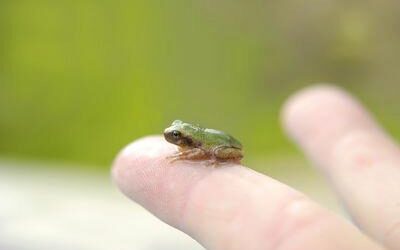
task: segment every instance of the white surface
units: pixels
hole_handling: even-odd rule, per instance
[[[82,250],[126,250],[155,250],[204,249],[196,242],[186,235],[162,222],[138,205],[129,200],[117,191],[107,175],[97,176],[90,173],[81,171],[77,167],[70,170],[64,170],[25,166],[4,161],[0,161],[0,249],[9,250],[44,250],[48,249],[55,250],[73,249]]]

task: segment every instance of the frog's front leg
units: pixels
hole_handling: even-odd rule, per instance
[[[203,150],[199,148],[193,148],[178,152],[173,155],[166,157],[170,159],[170,163],[180,160],[199,160],[204,159],[207,157],[207,153]]]

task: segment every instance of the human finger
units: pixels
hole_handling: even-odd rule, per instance
[[[362,106],[358,101],[341,89],[331,86],[317,86],[301,91],[290,98],[284,109],[284,122],[288,132],[306,153],[324,173],[339,195],[356,224],[366,232],[387,246],[392,249],[400,249],[400,149],[393,141],[377,124],[372,117]]]
[[[380,249],[349,223],[313,202],[302,194],[277,181],[237,164],[231,163],[215,168],[209,167],[203,162],[188,162],[178,161],[170,164],[165,158],[174,153],[176,148],[159,137],[148,137],[139,140],[128,146],[120,153],[115,162],[112,173],[115,181],[123,193],[143,206],[164,221],[190,235],[208,249],[280,249],[284,250],[295,249]]]

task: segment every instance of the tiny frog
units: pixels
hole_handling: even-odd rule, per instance
[[[178,146],[180,151],[168,157],[172,162],[178,160],[207,160],[214,166],[222,162],[239,162],[243,157],[242,145],[239,141],[224,132],[212,129],[205,128],[178,120],[175,120],[170,127],[166,128],[164,132],[164,136],[167,141]]]

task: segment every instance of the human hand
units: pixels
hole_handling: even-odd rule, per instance
[[[326,177],[342,201],[358,228],[340,216],[333,213],[314,202],[301,193],[269,177],[237,164],[226,165],[216,168],[206,167],[203,162],[189,162],[177,161],[171,166],[165,158],[176,151],[175,146],[166,142],[160,137],[147,137],[134,142],[123,150],[115,161],[112,173],[115,181],[123,193],[140,204],[165,222],[188,234],[208,249],[240,249],[297,250],[360,249],[366,250],[381,249],[400,249],[400,149],[378,126],[360,104],[347,94],[337,88],[325,86],[317,86],[300,92],[290,99],[284,108],[283,120],[288,133],[300,146]]]

